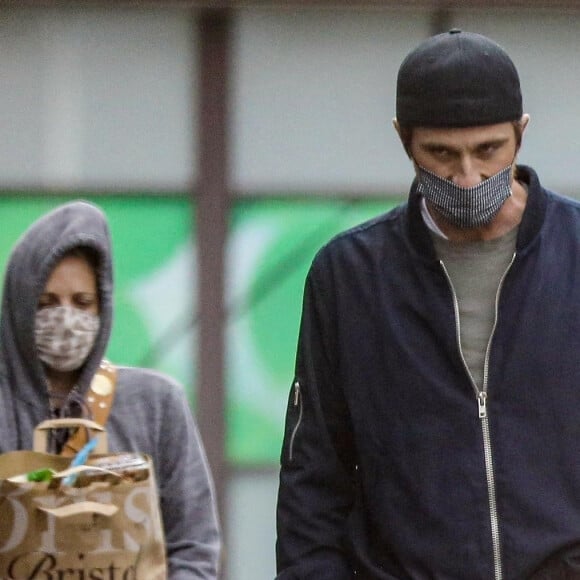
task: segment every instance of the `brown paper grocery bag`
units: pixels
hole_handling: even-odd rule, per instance
[[[0,455],[0,579],[37,580],[162,580],[167,578],[164,536],[153,466],[150,458],[142,454],[103,454],[91,456],[86,465],[70,470],[70,459],[35,451],[16,451]],[[95,463],[113,465],[120,457],[134,456],[143,462],[138,470],[121,472],[95,467]],[[27,481],[24,473],[50,467],[55,473],[50,481],[35,482]],[[64,483],[71,474],[76,479],[71,486]]]

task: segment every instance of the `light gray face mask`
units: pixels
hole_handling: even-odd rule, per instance
[[[85,311],[69,306],[58,306],[38,310],[35,319],[35,340],[39,358],[48,366],[53,369],[64,372],[76,370],[83,364],[94,345],[100,324],[99,317]]]
[[[462,187],[418,165],[418,190],[433,207],[448,221],[455,226],[461,228],[476,228],[490,223],[500,210],[503,204],[511,195],[512,164],[473,187]]]

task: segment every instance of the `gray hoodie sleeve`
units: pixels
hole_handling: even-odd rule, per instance
[[[159,431],[163,436],[162,450],[163,458],[160,462],[160,498],[165,529],[170,580],[188,580],[199,579],[207,580],[217,578],[219,554],[219,536],[213,489],[207,464],[197,428],[190,413],[188,404],[182,393],[173,390],[172,396],[164,410],[164,419]]]
[[[114,404],[107,426],[110,451],[139,451],[149,454],[154,462],[165,534],[169,573],[168,580],[215,580],[218,576],[220,549],[220,538],[217,511],[212,479],[201,440],[183,388],[166,375],[147,369],[120,367]]]

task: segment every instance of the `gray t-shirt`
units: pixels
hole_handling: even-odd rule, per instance
[[[502,237],[487,241],[454,242],[432,233],[437,254],[443,262],[452,282],[459,306],[461,348],[466,362],[475,383],[480,390],[483,386],[483,377],[486,351],[495,320],[496,297],[500,281],[506,271],[514,253],[518,228],[516,227]]]

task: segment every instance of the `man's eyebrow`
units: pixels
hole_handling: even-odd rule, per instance
[[[461,152],[462,148],[457,147],[452,144],[435,141],[428,141],[420,144],[420,148],[426,151],[431,152],[441,151],[444,150],[453,153],[457,153]],[[467,149],[475,151],[492,146],[500,146],[509,141],[509,137],[493,137],[475,144]]]
[[[510,139],[507,137],[498,137],[496,138],[491,138],[487,140],[477,144],[474,148],[475,150],[491,146],[500,146],[506,143]]]
[[[439,151],[443,150],[451,152],[459,152],[460,149],[452,145],[435,141],[431,142],[425,142],[420,144],[421,148],[426,151]]]

